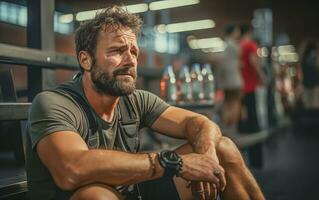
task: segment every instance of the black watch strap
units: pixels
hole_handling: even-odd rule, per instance
[[[182,166],[183,164],[182,159],[176,152],[172,151],[165,150],[160,152],[159,151],[158,157],[160,165],[165,169],[164,176],[167,177],[172,177],[175,175],[180,176],[182,171]]]

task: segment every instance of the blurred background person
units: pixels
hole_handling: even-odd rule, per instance
[[[301,64],[303,89],[302,100],[305,109],[319,109],[319,57],[318,52],[319,54],[318,44],[313,40],[309,40],[305,42],[303,51],[301,55]]]
[[[230,136],[237,132],[237,126],[240,116],[241,104],[242,88],[243,84],[240,72],[240,63],[239,59],[240,53],[239,44],[238,44],[240,36],[240,30],[238,26],[233,24],[231,24],[225,27],[225,45],[224,56],[220,67],[217,68],[217,78],[219,87],[224,93],[224,102],[221,111],[221,121],[222,127],[225,133]]]
[[[243,23],[240,27],[241,34],[240,49],[241,53],[240,57],[241,67],[241,71],[243,82],[243,87],[242,112],[241,119],[239,125],[239,131],[245,133],[254,133],[260,131],[260,128],[257,115],[256,100],[256,90],[258,86],[264,84],[266,79],[261,67],[261,63],[259,58],[257,54],[258,45],[253,39],[253,28],[249,25]],[[248,157],[252,157],[256,158],[262,150],[262,146],[258,144],[250,147],[248,153]],[[252,159],[253,163],[249,163],[253,166],[258,168],[262,166],[262,158],[258,159]]]

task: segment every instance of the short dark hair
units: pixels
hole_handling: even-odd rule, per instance
[[[228,36],[232,34],[237,28],[238,27],[234,24],[228,24],[230,25],[226,25],[224,31],[226,36]]]
[[[77,58],[80,51],[87,51],[93,59],[93,65],[95,62],[95,56],[97,41],[100,32],[104,30],[109,27],[114,27],[115,29],[123,27],[127,27],[131,29],[137,36],[141,32],[142,21],[140,17],[134,14],[129,13],[128,11],[121,7],[116,5],[110,5],[102,11],[96,15],[94,19],[87,21],[80,25],[80,27],[76,30],[75,35],[75,40],[76,52]],[[81,70],[83,70],[81,66]]]
[[[251,25],[247,24],[241,24],[240,27],[241,36],[242,36],[247,33],[253,31],[253,27]]]

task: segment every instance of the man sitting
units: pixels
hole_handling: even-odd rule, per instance
[[[153,94],[145,91],[135,89],[137,74],[137,58],[140,52],[136,40],[142,24],[141,19],[117,6],[110,6],[93,19],[81,25],[77,31],[75,37],[77,57],[81,68],[81,74],[73,80],[37,95],[33,102],[27,127],[28,136],[27,143],[27,173],[29,189],[29,195],[32,200],[67,199],[75,200],[84,199],[96,200],[141,199],[215,199],[217,192],[224,199],[264,199],[262,194],[256,182],[246,166],[238,150],[231,140],[222,136],[217,125],[202,115],[185,110],[169,105]],[[188,143],[173,151],[166,151],[147,153],[138,152],[138,130],[144,127],[148,127],[156,131],[171,137],[187,139]]]

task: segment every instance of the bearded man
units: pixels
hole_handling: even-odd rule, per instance
[[[30,199],[35,200],[69,199],[73,200],[88,199],[93,200],[146,199],[215,199],[218,192],[223,199],[264,199],[259,187],[246,166],[238,150],[232,141],[222,135],[217,125],[202,115],[169,105],[152,93],[135,89],[137,74],[137,58],[139,54],[137,39],[142,23],[141,19],[118,6],[110,6],[93,19],[83,24],[78,28],[75,38],[77,58],[81,68],[81,73],[71,81],[37,95],[32,104],[27,127],[27,174]],[[139,138],[138,131],[144,127],[148,127],[155,131],[171,137],[187,139],[187,143],[173,151],[165,150],[158,152],[139,152]]]

